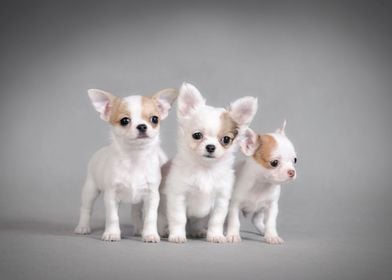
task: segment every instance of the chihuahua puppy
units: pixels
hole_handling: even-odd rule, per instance
[[[93,204],[99,193],[103,192],[106,215],[105,230],[102,236],[102,240],[111,241],[119,241],[121,236],[118,213],[119,202],[127,202],[132,204],[132,217],[135,228],[135,234],[141,234],[144,242],[159,242],[160,238],[157,231],[157,212],[159,201],[159,186],[161,179],[160,167],[166,161],[166,157],[160,147],[159,130],[161,121],[167,117],[172,104],[177,96],[177,91],[173,89],[164,89],[149,97],[136,95],[123,98],[117,97],[107,92],[96,89],[89,89],[88,94],[94,108],[100,113],[100,117],[111,125],[112,144],[103,148],[95,153],[89,163],[86,181],[82,193],[79,223],[75,229],[75,233],[82,234],[90,233],[90,220]]]
[[[244,141],[240,144],[242,151],[249,158],[237,165],[236,172],[236,180],[233,192],[228,216],[227,237],[228,242],[241,242],[239,213],[241,209],[245,216],[252,213],[252,223],[261,234],[264,234],[265,241],[270,244],[279,244],[283,243],[283,239],[277,234],[276,223],[278,212],[278,202],[280,195],[281,184],[293,181],[296,177],[296,171],[294,166],[297,161],[296,153],[293,145],[286,136],[284,130],[287,122],[284,122],[283,127],[277,130],[277,132],[263,135],[258,135],[249,128],[246,132]]]
[[[178,109],[177,113],[179,125],[178,134],[178,152],[174,159],[162,168],[168,173],[161,187],[162,203],[160,207],[160,213],[166,213],[168,224],[169,242],[182,243],[186,241],[186,231],[187,219],[191,237],[207,237],[208,241],[221,243],[226,241],[223,232],[223,225],[226,217],[234,179],[233,161],[238,139],[242,135],[246,128],[253,118],[257,109],[257,99],[252,97],[244,97],[233,102],[228,109],[218,108],[207,106],[204,99],[198,90],[193,85],[185,83],[181,86],[178,101]],[[164,231],[164,226],[159,226],[160,231]]]

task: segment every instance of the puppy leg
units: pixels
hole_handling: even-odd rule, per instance
[[[260,233],[262,235],[264,235],[265,231],[264,217],[264,213],[263,209],[262,209],[257,212],[253,214],[252,218],[252,222],[253,224]]]
[[[144,242],[150,242],[155,243],[161,241],[157,231],[157,215],[159,202],[160,198],[159,195],[158,186],[150,187],[150,192],[145,196],[143,204],[144,218],[144,222],[142,234],[142,238]]]
[[[226,238],[223,234],[223,227],[228,210],[229,198],[223,197],[218,197],[215,202],[215,206],[212,210],[210,218],[208,224],[207,237],[207,241],[217,243],[222,243],[226,242]]]
[[[193,238],[205,238],[207,233],[208,219],[210,218],[207,216],[208,217],[200,218],[190,218],[188,222],[190,223],[189,230],[189,236]]]
[[[167,194],[167,215],[169,227],[169,239],[168,237],[169,242],[182,243],[187,242],[186,235],[186,213],[185,196],[180,194]]]
[[[80,234],[89,234],[91,231],[90,225],[90,221],[93,205],[95,201],[99,194],[99,190],[96,187],[91,177],[88,176],[88,177],[82,190],[81,202],[80,215],[79,223],[78,224],[74,231],[75,233]]]
[[[104,192],[104,202],[106,215],[105,226],[105,230],[102,236],[102,240],[107,241],[120,241],[121,239],[121,233],[119,223],[118,209],[119,205],[118,201],[115,198],[114,192],[109,190]]]
[[[169,234],[168,224],[166,214],[166,196],[162,193],[160,193],[160,202],[158,208],[158,218],[157,222],[158,232],[161,237],[163,237],[167,238]]]
[[[276,226],[276,222],[278,213],[278,206],[277,202],[272,202],[270,206],[271,207],[266,208],[266,216],[265,233],[264,238],[267,243],[272,244],[281,244],[285,241],[281,238],[280,238],[277,232]]]
[[[134,204],[132,205],[131,214],[131,218],[132,224],[134,227],[134,236],[141,236],[141,234],[143,226],[142,217],[143,213],[142,212],[142,203],[137,203],[139,204]]]
[[[240,231],[240,225],[239,214],[240,210],[238,204],[234,202],[232,202],[232,203],[229,210],[228,219],[227,231],[226,236],[226,240],[233,243],[236,242],[241,242]]]

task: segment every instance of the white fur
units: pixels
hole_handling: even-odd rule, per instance
[[[144,242],[159,242],[160,238],[157,231],[157,212],[159,201],[159,186],[161,179],[160,166],[167,161],[166,156],[159,146],[159,127],[154,128],[141,117],[141,96],[130,96],[124,98],[131,113],[131,123],[125,128],[117,125],[112,127],[112,143],[108,146],[101,149],[95,153],[89,163],[86,181],[82,191],[80,218],[78,225],[75,229],[75,233],[82,234],[90,234],[90,220],[93,204],[99,193],[103,192],[106,215],[105,230],[102,236],[102,240],[113,241],[120,241],[121,235],[118,213],[119,202],[132,203],[132,217],[136,234],[141,234]],[[114,97],[109,93],[98,90],[89,90],[89,96],[94,107],[100,114],[101,118],[108,122],[111,108],[110,103]],[[165,118],[170,108],[170,104],[176,97],[176,93],[166,93],[162,95],[166,100],[157,96],[159,102],[164,104],[161,114],[161,120]],[[140,138],[136,127],[139,123],[147,125],[147,138]],[[166,102],[168,97],[171,102]]]
[[[194,86],[184,83],[181,88],[178,100],[178,120],[179,124],[178,135],[178,151],[174,159],[164,167],[164,172],[168,173],[161,186],[160,224],[159,229],[162,234],[169,234],[169,241],[179,243],[186,242],[186,225],[188,226],[190,235],[197,237],[202,237],[206,235],[208,242],[226,242],[223,232],[223,225],[226,217],[234,179],[234,172],[233,167],[234,155],[240,135],[236,137],[232,145],[228,148],[223,148],[219,142],[218,134],[220,127],[220,116],[224,111],[236,116],[238,121],[240,134],[248,124],[253,118],[257,109],[257,99],[249,97],[235,101],[236,105],[227,111],[222,108],[217,108],[205,105],[205,100]],[[206,148],[208,144],[215,145],[214,158],[206,158]],[[203,139],[197,141],[191,137],[194,132],[203,132]],[[165,223],[166,214],[168,223],[168,230]]]
[[[276,223],[278,212],[278,201],[280,196],[281,184],[294,180],[296,176],[290,178],[288,175],[288,170],[295,170],[294,165],[294,159],[296,155],[293,145],[284,133],[284,126],[275,133],[268,134],[277,141],[277,147],[273,152],[273,159],[278,159],[280,163],[278,167],[273,169],[267,169],[255,161],[252,156],[257,149],[256,134],[249,129],[244,140],[241,144],[242,151],[249,157],[244,161],[237,165],[236,172],[237,176],[232,195],[228,217],[228,224],[226,237],[228,242],[237,242],[241,241],[240,232],[240,222],[239,218],[240,210],[247,214],[252,214],[252,222],[261,234],[264,234],[264,238],[267,243],[274,244],[278,244],[283,243],[283,239],[277,234]]]

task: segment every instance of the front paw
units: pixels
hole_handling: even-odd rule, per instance
[[[277,235],[267,235],[267,233],[264,237],[265,242],[269,244],[275,244],[273,245],[282,244],[284,243],[284,240]]]
[[[241,242],[241,238],[239,234],[227,234],[226,239],[227,242],[232,243],[236,243]]]
[[[109,231],[105,231],[103,234],[101,239],[104,241],[120,241],[121,239],[121,233],[119,232]]]
[[[225,243],[226,241],[226,237],[222,234],[208,233],[207,236],[207,240],[208,242],[217,243]]]
[[[144,242],[149,243],[156,243],[160,242],[160,236],[156,233],[152,233],[154,234],[143,234],[142,239]]]
[[[83,226],[79,225],[75,228],[74,232],[75,234],[79,234],[83,235],[90,234],[91,232],[91,228],[88,226]]]
[[[168,242],[169,240],[169,242],[178,243],[185,243],[187,240],[185,235],[179,234],[180,235],[173,234],[169,234]]]

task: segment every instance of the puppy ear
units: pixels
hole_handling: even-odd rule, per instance
[[[178,97],[178,93],[177,89],[172,88],[169,88],[158,91],[155,95],[152,97],[156,100],[161,119],[165,119],[167,117],[173,103],[177,98]]]
[[[179,117],[188,117],[200,106],[201,106],[205,104],[205,100],[202,96],[197,88],[191,84],[187,83],[184,82],[181,87],[179,91],[178,104],[178,112],[177,112]]]
[[[277,133],[284,135],[285,135],[285,129],[287,122],[288,121],[284,120],[282,127],[277,129],[276,132]]]
[[[246,126],[250,124],[256,113],[258,107],[257,98],[248,96],[249,97],[244,97],[237,100],[231,103],[229,108],[228,110],[231,117],[238,125],[242,126]]]
[[[110,109],[112,100],[115,98],[111,93],[102,90],[96,89],[89,89],[88,91],[88,95],[90,99],[92,104],[94,107],[96,111],[100,113],[100,118],[105,121],[108,121],[110,116]]]
[[[244,136],[240,144],[241,149],[243,153],[247,156],[252,156],[255,152],[259,146],[260,144],[258,137],[258,136],[254,131],[249,128],[247,128],[244,134]]]

